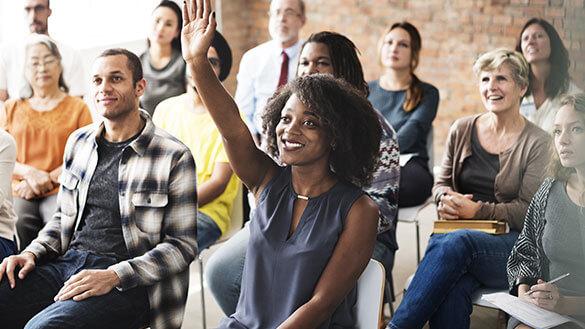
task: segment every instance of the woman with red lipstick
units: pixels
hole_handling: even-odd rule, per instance
[[[60,174],[64,150],[67,139],[71,132],[92,122],[88,107],[80,98],[67,95],[68,88],[63,79],[63,69],[61,63],[61,56],[54,42],[46,35],[32,34],[26,45],[25,76],[28,83],[22,94],[22,98],[9,100],[4,105],[4,109],[0,113],[0,125],[15,138],[17,146],[17,156],[12,183],[12,190],[14,198],[14,208],[18,218],[16,226],[21,248],[26,247],[37,235],[40,230],[51,217],[56,209],[56,200],[59,187],[58,179]]]
[[[563,94],[574,94],[582,91],[571,81],[568,71],[570,63],[568,52],[555,28],[544,19],[531,18],[524,26],[520,34],[515,50],[522,53],[530,66],[530,79],[529,88],[520,108],[521,113],[532,122],[546,131],[552,134],[552,127],[556,112],[558,111]]]
[[[548,157],[549,135],[521,115],[519,109],[521,100],[528,87],[528,65],[520,53],[503,49],[498,49],[481,55],[476,61],[473,68],[479,79],[479,90],[486,112],[457,120],[450,130],[440,171],[433,189],[439,217],[452,220],[463,219],[494,220],[505,221],[510,229],[509,234],[492,235],[478,231],[462,230],[444,234],[432,234],[426,252],[402,301],[390,323],[389,328],[421,328],[428,321],[431,328],[469,328],[472,309],[471,294],[480,287],[507,289],[506,263],[511,250],[523,226],[524,216],[530,200],[543,180],[542,176]]]
[[[279,90],[268,103],[263,116],[263,126],[267,142],[267,151],[285,166],[279,166],[267,155],[257,148],[247,127],[240,117],[235,103],[219,82],[206,57],[216,25],[209,0],[191,0],[184,6],[183,55],[191,71],[197,91],[221,133],[228,156],[235,172],[254,194],[257,206],[251,218],[249,243],[246,253],[241,293],[236,312],[221,322],[219,328],[338,328],[355,326],[354,306],[356,299],[355,283],[371,257],[376,237],[379,207],[358,187],[368,184],[376,165],[381,135],[380,123],[371,105],[364,96],[346,83],[327,74],[316,74],[298,78]]]
[[[368,98],[373,105],[386,119],[396,131],[401,155],[414,155],[401,169],[398,205],[402,207],[407,207],[421,204],[430,196],[433,183],[433,177],[428,163],[429,155],[427,151],[427,138],[437,111],[439,99],[438,89],[430,84],[420,81],[414,72],[418,65],[422,42],[420,35],[416,27],[407,22],[394,23],[385,33],[380,40],[378,49],[379,61],[383,69],[383,73],[378,80],[369,83],[370,94]]]
[[[547,178],[533,198],[526,215],[524,228],[515,245],[508,262],[508,277],[512,293],[522,299],[545,309],[572,316],[581,321],[585,321],[585,238],[585,94],[564,96],[553,124],[554,149],[549,167],[548,173],[551,178]],[[511,319],[508,324],[508,328],[529,328],[515,319]],[[570,273],[569,277],[554,284],[546,282],[565,273]],[[577,328],[576,325],[561,328]],[[529,289],[532,294],[525,294]]]
[[[180,36],[182,24],[182,16],[180,7],[173,1],[169,0],[162,0],[154,10],[152,16],[152,29],[149,34],[147,42],[148,48],[140,57],[142,63],[143,71],[147,84],[144,94],[140,99],[141,107],[144,109],[152,116],[157,105],[162,101],[170,97],[181,95],[186,92],[185,71],[185,63],[181,55],[181,45]]]

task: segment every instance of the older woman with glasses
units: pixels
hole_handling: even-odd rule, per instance
[[[6,102],[3,111],[0,111],[0,125],[15,138],[17,146],[17,155],[12,184],[15,211],[18,216],[17,229],[21,247],[25,247],[37,236],[38,232],[51,217],[56,209],[56,199],[59,188],[58,178],[61,171],[63,153],[67,139],[71,132],[92,122],[91,115],[86,104],[79,98],[67,95],[68,86],[64,83],[60,52],[54,42],[46,35],[33,34],[27,42],[25,56],[25,75],[28,85],[23,91],[20,99],[13,99]]]
[[[421,328],[428,321],[431,328],[469,328],[472,309],[471,296],[477,288],[484,287],[505,289],[508,285],[506,275],[506,262],[523,224],[525,212],[531,199],[543,179],[542,174],[548,158],[549,135],[520,114],[520,103],[528,87],[529,66],[519,52],[498,49],[481,55],[474,64],[474,71],[479,78],[479,90],[486,112],[457,120],[451,127],[441,168],[433,190],[438,207],[439,217],[446,219],[502,220],[506,222],[510,229],[509,234],[493,235],[471,230],[460,230],[449,233],[432,235],[426,252],[405,295],[388,328]]]

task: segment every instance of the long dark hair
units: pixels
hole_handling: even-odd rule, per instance
[[[331,64],[333,68],[335,77],[343,79],[355,88],[363,93],[367,97],[369,93],[368,85],[364,78],[363,69],[358,56],[359,51],[353,42],[345,36],[335,32],[323,31],[311,35],[303,44],[301,48],[301,52],[308,43],[321,43],[327,46],[331,60]]]
[[[522,29],[516,45],[516,51],[522,52],[521,46],[523,33],[530,25],[537,24],[543,28],[549,37],[550,43],[550,52],[549,61],[551,66],[549,76],[544,86],[545,93],[548,98],[553,98],[564,93],[568,90],[570,78],[568,71],[570,64],[569,55],[567,50],[563,44],[562,40],[556,30],[550,23],[543,19],[539,18],[532,18],[526,23]],[[533,88],[534,76],[531,70],[530,75],[530,82],[527,94],[531,93]]]
[[[177,29],[179,33],[171,42],[172,49],[181,53],[182,50],[181,45],[181,37],[180,33],[183,25],[182,12],[181,8],[173,1],[169,0],[162,0],[153,11],[159,8],[159,7],[163,7],[171,9],[175,14],[177,18],[177,22],[178,24]],[[150,49],[150,40],[147,39],[147,45]]]
[[[422,40],[419,32],[417,28],[407,21],[393,23],[391,26],[384,31],[378,45],[378,57],[381,64],[381,51],[386,35],[391,31],[397,28],[400,28],[404,30],[409,34],[411,42],[410,44],[411,50],[411,70],[412,80],[407,91],[403,106],[404,111],[409,112],[415,109],[419,104],[422,98],[423,92],[422,87],[422,83],[414,72],[419,63],[420,56],[420,52],[422,48]]]

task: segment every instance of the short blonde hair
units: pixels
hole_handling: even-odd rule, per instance
[[[473,70],[476,75],[479,76],[481,72],[490,72],[499,69],[502,65],[507,64],[510,69],[511,69],[514,81],[522,88],[529,86],[529,79],[530,69],[528,64],[524,58],[523,55],[516,51],[515,51],[502,48],[484,53],[477,58],[473,66]]]

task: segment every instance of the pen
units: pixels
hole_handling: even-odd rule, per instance
[[[552,284],[557,282],[564,278],[568,277],[570,274],[571,273],[566,273],[564,274],[559,276],[547,282],[547,283]],[[530,290],[526,292],[525,295],[531,295],[531,294],[536,291]]]

